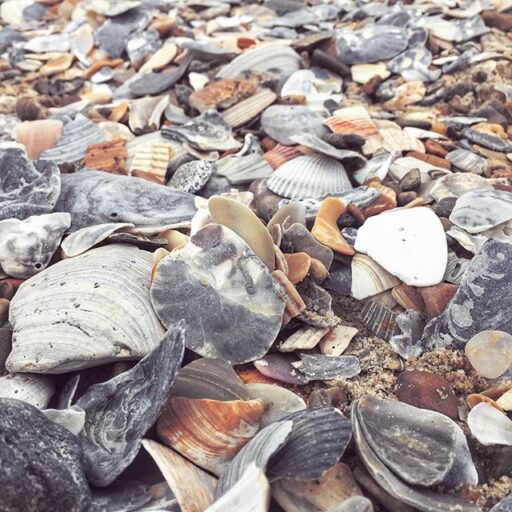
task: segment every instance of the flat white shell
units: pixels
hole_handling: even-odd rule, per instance
[[[432,286],[442,281],[447,266],[447,246],[446,239],[442,224],[433,211],[425,207],[417,207],[409,209],[397,209],[371,217],[359,228],[355,245],[355,249],[368,255],[376,261],[386,270],[408,284],[414,286]]]
[[[498,444],[512,446],[512,421],[506,415],[487,403],[481,402],[471,409],[467,419],[468,425],[473,436],[482,444],[486,446]]]
[[[7,369],[12,372],[59,373],[94,366],[121,359],[135,359],[143,356],[156,346],[164,331],[151,306],[149,291],[152,262],[151,254],[132,246],[117,244],[93,249],[77,257],[63,260],[24,282],[11,302],[10,311],[10,321],[13,327],[12,351],[6,362]]]
[[[39,375],[25,374],[8,374],[0,378],[0,398],[10,398],[20,400],[28,403],[40,409],[46,408],[55,390],[55,386],[51,377]]]

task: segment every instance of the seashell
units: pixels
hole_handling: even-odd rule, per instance
[[[330,194],[336,195],[352,188],[344,168],[340,163],[328,157],[320,155],[298,157],[280,166],[270,177],[267,182],[267,186],[272,192],[291,199],[322,198]]]
[[[157,346],[131,369],[105,382],[91,386],[88,390],[75,404],[85,410],[86,420],[80,436],[84,449],[85,471],[89,482],[97,486],[106,486],[113,482],[133,460],[138,453],[143,436],[156,421],[168,397],[184,355],[184,331],[181,324],[170,329]]]
[[[220,401],[241,400],[249,400],[251,397],[248,389],[230,365],[224,361],[219,359],[200,358],[183,367],[179,372],[172,390],[172,396],[183,396],[189,398],[199,398]]]
[[[162,114],[169,102],[168,96],[157,96],[155,97],[147,97],[138,99],[131,102],[129,109],[129,126],[132,132],[137,135],[148,131],[152,131],[160,128],[160,122]]]
[[[134,154],[129,167],[125,165],[129,175],[145,178],[158,183],[164,184],[169,164],[176,156],[174,149],[170,146],[166,144],[152,144]]]
[[[233,128],[239,127],[249,122],[255,118],[276,100],[277,96],[271,89],[263,89],[258,92],[234,105],[223,112],[223,119]]]
[[[370,257],[358,253],[352,258],[351,269],[352,275],[351,296],[359,300],[374,296],[399,284],[401,282],[395,277],[389,273]]]
[[[275,354],[269,354],[259,360],[254,361],[254,365],[261,374],[277,381],[295,385],[300,385],[307,384],[309,381],[302,373],[294,368],[291,363],[295,361],[295,357],[288,355],[273,353]]]
[[[227,510],[243,510],[247,512],[266,512],[270,504],[270,486],[266,477],[262,469],[257,467],[255,463],[249,465],[236,484],[232,487],[219,499],[204,512],[224,512]]]
[[[242,238],[256,255],[267,267],[272,272],[275,267],[275,256],[274,245],[270,234],[267,229],[250,208],[235,200],[227,197],[219,196],[212,196],[208,202],[208,208],[213,222],[224,225],[233,231]]]
[[[63,211],[71,214],[72,222],[72,231],[96,224],[102,224],[114,221],[121,223],[132,223],[138,227],[166,226],[183,222],[189,223],[195,211],[193,195],[177,191],[137,178],[110,174],[98,171],[83,170],[72,174],[66,174],[62,176],[62,191],[56,206],[56,211]],[[151,198],[150,205],[146,199]]]
[[[378,130],[375,124],[371,119],[366,109],[361,106],[356,106],[352,107],[348,107],[336,110],[331,117],[325,120],[325,124],[329,127],[332,132],[338,134],[356,134],[366,138],[374,135],[378,135]]]
[[[85,424],[85,413],[79,406],[73,406],[67,409],[46,409],[41,412],[52,422],[65,428],[74,435],[78,436]]]
[[[99,489],[97,488],[92,491],[91,506],[101,510],[109,510],[113,509],[124,510],[143,510],[144,506],[152,500],[152,495],[145,485],[127,480],[121,480],[115,482],[108,487]]]
[[[388,63],[388,69],[394,73],[401,75],[407,81],[418,81],[433,82],[439,79],[442,73],[440,69],[433,71],[429,68],[432,62],[432,54],[427,48],[423,46],[410,48],[395,57],[392,61]]]
[[[66,238],[61,244],[61,248],[65,257],[73,257],[82,254],[96,245],[107,239],[111,234],[124,229],[134,227],[134,225],[129,223],[106,223],[79,229]]]
[[[346,242],[339,229],[337,223],[338,219],[346,210],[345,204],[340,200],[334,197],[327,197],[321,204],[316,217],[311,233],[319,242],[339,253],[350,256],[355,254],[354,249]]]
[[[479,189],[487,189],[492,190],[493,188],[487,179],[474,174],[464,173],[450,173],[440,178],[436,179],[429,193],[437,202],[444,198],[451,197],[457,198],[460,197],[468,192],[475,191]]]
[[[158,435],[164,442],[200,467],[218,476],[222,474],[231,460],[236,454],[257,432],[259,428],[259,422],[264,410],[263,400],[235,401],[222,401],[179,397],[170,399],[164,408],[157,425]]]
[[[8,374],[0,377],[0,398],[10,398],[20,400],[40,409],[44,409],[48,404],[55,391],[55,385],[52,379],[46,376],[26,374]]]
[[[270,231],[275,224],[279,224],[282,229],[286,229],[295,223],[306,225],[306,210],[304,205],[299,202],[291,202],[279,207],[278,211],[274,214],[267,224],[267,228]]]
[[[341,30],[338,34],[336,45],[337,55],[339,60],[346,64],[368,63],[388,60],[397,55],[406,49],[408,44],[409,39],[408,34],[405,28],[401,27],[383,24],[379,25],[373,24],[356,31]]]
[[[219,71],[216,76],[224,79],[241,77],[246,71],[253,72],[267,72],[275,75],[279,78],[286,78],[296,71],[301,67],[299,55],[292,49],[286,46],[275,44],[271,44],[266,46],[250,49],[237,57]]]
[[[472,128],[465,128],[462,133],[463,136],[471,142],[472,142],[490,150],[499,152],[510,153],[512,152],[512,143],[497,136],[492,135],[478,131]]]
[[[51,76],[62,72],[70,68],[74,59],[73,55],[68,54],[64,54],[54,59],[51,59],[44,65],[39,69],[39,73],[43,76]]]
[[[142,65],[139,71],[143,73],[150,72],[157,70],[160,70],[166,66],[173,61],[176,56],[178,51],[178,47],[173,43],[166,43],[159,48],[156,52],[152,54],[148,60]]]
[[[369,159],[363,168],[357,170],[353,175],[358,184],[362,184],[376,177],[381,181],[383,181],[387,175],[391,164],[398,154],[394,153],[388,153],[383,151],[375,155],[370,161]]]
[[[290,137],[303,132],[322,137],[327,131],[323,124],[324,119],[320,114],[307,107],[296,105],[275,105],[267,108],[263,113],[260,120],[262,130],[271,138],[284,145],[291,145],[295,142]]]
[[[388,308],[374,302],[368,301],[365,305],[362,311],[364,324],[378,337],[387,341],[388,341],[394,336],[401,332],[397,323],[397,314]]]
[[[215,501],[215,488],[217,483],[217,479],[199,468],[177,453],[170,449],[154,441],[148,439],[144,439],[141,444],[149,454],[159,468],[177,500],[180,508],[184,512],[203,512]]]
[[[308,324],[319,328],[334,327],[340,323],[340,319],[332,312],[332,298],[330,294],[321,287],[316,284],[312,279],[306,279],[296,287],[307,308],[300,312],[299,319]]]
[[[254,464],[259,468],[265,470],[269,461],[285,444],[291,433],[294,426],[294,421],[284,420],[269,425],[258,432],[237,454],[233,459],[226,470],[219,479],[215,492],[216,499],[218,499],[227,493],[233,487],[250,465]]]
[[[62,135],[57,142],[52,148],[47,149],[40,154],[40,159],[49,161],[57,164],[74,163],[80,161],[85,157],[88,146],[105,141],[104,137],[96,124],[91,121],[81,114],[77,114],[74,120],[68,122],[64,126]]]
[[[329,356],[340,356],[346,349],[351,341],[358,332],[359,331],[355,327],[339,325],[326,334],[319,343],[319,347],[322,354]]]
[[[478,374],[486,378],[495,379],[499,377],[507,371],[512,364],[512,336],[508,333],[497,330],[484,330],[473,336],[466,344],[464,349],[469,361]]]
[[[478,155],[470,151],[463,149],[457,149],[447,154],[445,158],[460,170],[479,174],[483,174],[489,165],[489,160]]]
[[[262,399],[264,403],[264,412],[261,418],[260,423],[261,428],[280,420],[291,413],[306,409],[306,404],[300,396],[285,388],[274,384],[250,383],[245,386],[249,394],[252,399]]]
[[[330,380],[345,379],[353,377],[357,375],[361,372],[361,368],[359,360],[356,356],[346,355],[348,356],[328,356],[321,354],[311,354],[299,353],[301,361],[291,364],[305,375],[310,381],[319,380]]]
[[[471,433],[479,442],[485,446],[494,445],[501,445],[512,446],[512,421],[503,413],[485,402],[481,402],[471,409],[468,415],[467,422]]]
[[[279,344],[278,349],[281,352],[292,352],[296,350],[309,350],[314,348],[328,331],[328,328],[301,327],[291,335]]]
[[[279,144],[271,150],[266,152],[263,157],[269,164],[273,170],[278,168],[287,162],[299,156],[302,156],[303,154],[297,147],[293,146],[287,146]]]
[[[0,175],[9,176],[9,180],[3,180],[0,184],[0,220],[16,218],[22,220],[34,215],[49,213],[53,211],[61,190],[60,174],[57,166],[51,163],[40,160],[34,163],[29,159],[21,148],[0,146]]]
[[[310,255],[311,257],[320,261],[329,269],[333,260],[333,253],[331,249],[323,245],[316,240],[303,224],[293,223],[291,226],[283,231],[283,237],[281,245],[282,249],[288,252],[304,252]]]
[[[45,269],[58,246],[65,231],[70,227],[71,221],[69,214],[63,213],[53,213],[44,215],[32,216],[22,221],[15,219],[7,219],[0,221],[0,263],[4,272],[12,277],[27,278]]]
[[[141,171],[152,173],[151,168],[154,167],[158,168],[158,173],[153,170],[153,174],[164,175],[164,163],[160,160],[166,159],[165,170],[171,162],[179,161],[187,154],[182,144],[165,138],[158,132],[152,132],[132,138],[126,145],[127,154],[126,169],[134,168],[136,170],[137,166],[141,166]],[[143,158],[142,162],[135,164],[134,160],[137,156]],[[168,147],[168,153],[163,153],[163,145]],[[156,148],[150,150],[155,144]],[[151,159],[151,162],[143,161]],[[150,153],[155,153],[149,157]]]
[[[54,34],[38,36],[34,37],[24,44],[24,50],[33,53],[50,53],[54,52],[61,53],[65,53],[69,51],[70,47],[70,36],[66,33],[58,33]]]
[[[414,310],[423,315],[425,315],[425,307],[422,299],[418,289],[403,283],[392,289],[392,297],[397,301],[399,305],[405,309],[410,309]]]
[[[393,335],[389,340],[391,348],[403,358],[408,360],[414,357],[419,357],[422,351],[421,340],[425,325],[425,320],[423,316],[414,310],[407,310],[397,315],[395,319],[401,334]]]
[[[371,500],[365,497],[361,496],[354,496],[347,499],[340,503],[335,507],[329,510],[331,512],[373,512],[373,505]]]
[[[83,8],[88,11],[92,11],[98,14],[109,17],[113,17],[124,13],[131,9],[138,7],[141,3],[140,0],[124,0],[114,3],[107,0],[88,0],[84,3]]]
[[[284,256],[286,259],[288,266],[288,278],[292,284],[296,284],[302,281],[308,275],[310,268],[312,259],[307,253],[303,252],[296,252],[298,253],[286,254]],[[279,226],[278,224],[275,226]]]
[[[363,225],[358,230],[355,249],[368,255],[390,273],[398,277],[407,284],[418,286],[429,286],[437,284],[442,281],[446,269],[447,257],[447,245],[443,226],[433,211],[425,207],[395,210],[367,219]]]
[[[158,316],[166,326],[179,319],[184,319],[188,328],[187,347],[205,357],[218,357],[237,364],[259,358],[267,352],[280,330],[285,301],[279,296],[279,289],[268,270],[241,238],[229,229],[217,224],[209,224],[197,232],[184,247],[171,253],[156,267],[151,288],[151,299]],[[189,306],[195,300],[200,300],[202,306],[198,312]],[[238,328],[240,321],[247,327],[242,334]],[[219,308],[224,312],[219,317]],[[169,287],[175,278],[175,283]],[[209,303],[211,308],[205,307]]]
[[[366,84],[369,80],[377,76],[384,80],[389,77],[391,73],[386,66],[385,62],[377,62],[379,63],[369,64],[364,63],[362,64],[356,64],[351,67],[351,72],[352,80],[357,83],[362,85]]]
[[[219,113],[213,110],[209,110],[204,112],[199,116],[181,126],[164,126],[161,131],[163,136],[187,143],[194,148],[204,151],[220,150],[223,151],[240,148],[242,145],[233,138],[230,126]]]
[[[84,23],[70,35],[70,48],[72,53],[78,60],[82,64],[86,66],[91,65],[88,59],[88,55],[94,47],[94,37],[92,28],[88,23]]]
[[[82,164],[86,167],[109,172],[125,174],[126,149],[125,148],[126,142],[124,138],[119,138],[96,144],[93,144],[88,147]]]
[[[512,393],[510,389],[509,389],[499,397],[496,401],[496,405],[504,411],[510,411],[512,408]]]
[[[495,190],[481,189],[468,192],[459,198],[456,203],[449,218],[452,223],[470,233],[479,233],[508,221],[512,219],[512,193],[502,190]]]
[[[380,128],[379,133],[382,138],[382,145],[384,150],[390,152],[390,153],[395,152],[414,151],[424,153],[425,149],[423,143],[419,140],[411,136],[406,132],[400,129],[393,127],[388,128]]]
[[[346,419],[336,408],[316,408],[295,412],[284,418],[281,423],[292,422],[293,427],[284,445],[272,458],[269,463],[268,472],[273,478],[287,478],[295,480],[307,480],[321,478],[329,469],[335,465],[342,456],[351,439],[351,431],[350,420]]]
[[[22,144],[26,147],[28,157],[33,160],[37,160],[43,151],[54,147],[57,142],[60,138],[63,132],[63,123],[59,120],[48,119],[44,120],[26,121],[16,126],[15,132],[16,134],[16,141]]]
[[[511,496],[507,496],[502,499],[491,509],[490,508],[490,512],[507,512],[510,508],[512,504],[512,498]]]
[[[12,351],[6,364],[9,371],[28,371],[40,373],[59,373],[100,364],[118,359],[136,358],[145,355],[156,343],[162,334],[162,329],[152,309],[148,294],[151,266],[151,255],[130,246],[116,245],[93,249],[85,254],[58,262],[21,285],[11,303],[10,320],[14,330]],[[128,289],[125,285],[126,279],[132,284]],[[45,348],[43,358],[41,350],[43,344]],[[37,330],[36,343],[33,337]]]
[[[193,160],[193,161],[182,164],[176,171],[168,182],[168,186],[173,189],[178,190],[182,192],[195,193],[199,191],[203,188],[214,173],[215,169],[215,164],[207,161],[199,160]]]
[[[457,286],[447,283],[442,283],[429,287],[421,287],[417,289],[425,308],[426,315],[429,320],[437,316],[443,312],[454,295],[457,289]]]
[[[243,183],[247,183],[257,179],[267,178],[271,175],[272,169],[265,159],[260,154],[250,154],[245,156],[230,155],[221,159],[217,163],[217,173],[227,178],[229,182],[235,185],[239,185]]]
[[[192,93],[188,99],[189,105],[200,112],[213,108],[226,109],[230,107],[253,94],[257,88],[257,84],[249,80],[237,79],[226,79],[217,81],[209,84],[199,90]]]

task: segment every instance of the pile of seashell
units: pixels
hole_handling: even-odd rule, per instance
[[[512,9],[511,0],[419,0],[400,2],[269,0],[249,3],[207,0],[0,0],[0,511],[335,512],[512,511]]]

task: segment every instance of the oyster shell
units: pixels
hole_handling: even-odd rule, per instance
[[[348,355],[344,356],[329,356],[321,354],[313,354],[299,353],[301,361],[292,364],[311,381],[318,380],[328,380],[345,379],[353,377],[359,374],[361,370],[359,359],[355,356]]]
[[[179,325],[169,330],[158,345],[131,369],[105,382],[91,386],[76,404],[86,412],[86,421],[80,436],[84,450],[86,472],[89,482],[99,486],[104,486],[113,482],[132,461],[138,453],[143,436],[155,422],[160,414],[161,409],[168,397],[184,355],[184,329]]]
[[[0,398],[14,398],[30,404],[39,409],[44,409],[48,404],[55,391],[55,385],[52,379],[47,376],[27,374],[8,374],[0,377]]]
[[[188,331],[187,347],[205,357],[218,357],[237,364],[254,360],[262,356],[267,352],[280,330],[284,306],[280,289],[266,268],[241,238],[229,229],[217,224],[209,224],[197,232],[184,247],[171,253],[157,264],[151,288],[151,299],[158,316],[166,326],[182,318],[186,321]],[[192,305],[196,302],[202,305],[197,309]],[[240,331],[239,325],[245,325],[244,331]]]
[[[176,397],[169,400],[163,409],[157,425],[158,435],[164,442],[200,467],[218,476],[222,474],[231,460],[242,447],[258,432],[260,419],[264,410],[263,401],[259,399],[246,401],[221,401],[205,399],[193,399],[182,397]]]
[[[163,330],[151,306],[148,293],[151,268],[151,255],[132,246],[116,244],[95,249],[74,258],[63,260],[24,282],[11,302],[10,311],[10,321],[13,326],[13,347],[6,364],[9,371],[47,373],[60,373],[120,359],[131,359],[141,357],[150,351],[160,338]]]

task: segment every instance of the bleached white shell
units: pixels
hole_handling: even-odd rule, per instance
[[[40,409],[44,409],[48,404],[55,390],[54,382],[47,376],[27,374],[8,374],[0,378],[0,398],[12,398],[26,402]]]
[[[512,446],[512,421],[503,413],[494,407],[487,403],[481,402],[471,409],[467,419],[468,425],[473,436],[482,444],[486,446],[498,444]]]
[[[46,409],[42,411],[47,418],[54,423],[60,425],[65,428],[73,434],[78,435],[82,430],[84,426],[86,417],[85,411],[78,406],[75,405],[66,409]]]
[[[447,243],[443,227],[438,217],[428,208],[422,207],[407,209],[395,209],[370,218],[359,228],[355,245],[356,250],[367,254],[383,267],[387,271],[396,276],[407,284],[415,286],[429,286],[437,284],[442,281],[447,266]]]
[[[94,366],[121,359],[135,359],[143,356],[156,346],[164,331],[154,312],[149,299],[149,291],[152,263],[151,254],[132,246],[117,244],[94,249],[74,258],[63,260],[24,282],[11,302],[10,311],[10,321],[13,326],[12,352],[6,362],[7,370],[14,372],[57,373]]]
[[[322,198],[328,195],[335,195],[353,188],[342,164],[331,158],[323,155],[305,155],[293,159],[280,166],[267,181],[268,188],[274,193],[292,199]]]

